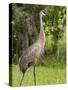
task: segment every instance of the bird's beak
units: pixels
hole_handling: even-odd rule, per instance
[[[46,17],[48,14],[46,11],[45,13],[44,13]]]
[[[43,11],[45,17],[46,15],[47,17],[48,13],[47,11]]]

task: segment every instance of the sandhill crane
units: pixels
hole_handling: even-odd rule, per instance
[[[43,28],[43,26],[42,17],[47,14],[42,11],[41,10],[39,14],[40,16],[40,31],[39,36],[36,42],[29,47],[26,51],[25,50],[23,54],[20,58],[19,63],[20,69],[23,74],[23,76],[21,80],[20,85],[21,85],[24,75],[26,71],[30,65],[31,64],[35,65],[34,66],[34,72],[33,70],[34,74],[34,83],[36,86],[36,80],[35,67],[36,64],[38,59],[42,54],[44,50],[45,40],[45,34]]]

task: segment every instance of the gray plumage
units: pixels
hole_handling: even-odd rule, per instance
[[[44,51],[45,39],[45,34],[43,28],[42,17],[44,14],[41,10],[40,15],[40,33],[38,38],[35,43],[31,45],[28,49],[24,51],[23,55],[20,57],[19,64],[21,72],[24,74],[28,68],[30,64],[34,64],[32,65],[36,66],[34,65],[38,62],[37,61]]]
[[[24,73],[28,67],[28,66],[31,62],[32,64],[36,64],[36,63],[38,59],[42,54],[44,50],[44,44],[45,46],[44,38],[46,37],[43,37],[43,33],[42,31],[39,36],[39,39],[35,42],[37,43],[35,43],[28,48],[23,54],[20,59],[19,66],[20,64],[20,70]],[[43,38],[43,41],[42,39]]]

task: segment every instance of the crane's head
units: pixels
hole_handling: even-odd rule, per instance
[[[40,14],[43,16],[47,16],[49,14],[45,11],[43,10],[39,12],[41,13]]]

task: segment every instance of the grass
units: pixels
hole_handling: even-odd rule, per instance
[[[65,60],[62,56],[62,58],[58,58],[57,60],[57,58],[53,56],[48,56],[50,57],[44,57],[44,63],[42,66],[41,64],[37,66],[36,67],[36,79],[37,85],[41,85],[54,84],[61,84],[66,82],[66,65]],[[19,66],[17,65],[12,64],[12,67],[10,65],[10,68],[12,68],[12,80],[12,86],[19,86],[22,76],[22,74],[19,69]],[[31,66],[26,72],[26,73],[22,82],[22,86],[29,86],[34,85],[33,69],[33,66]]]

